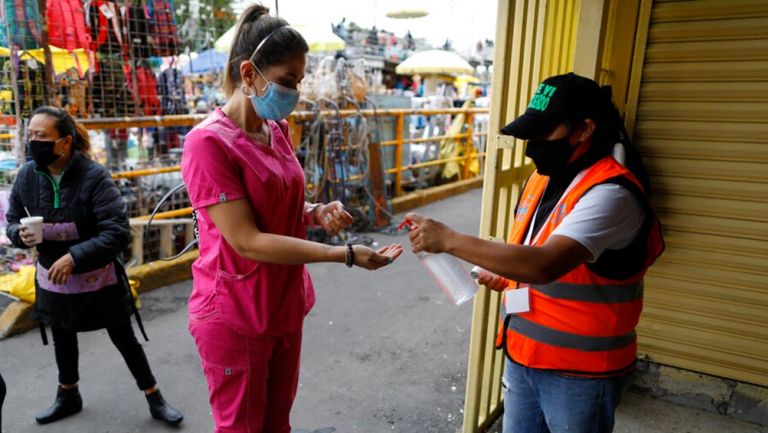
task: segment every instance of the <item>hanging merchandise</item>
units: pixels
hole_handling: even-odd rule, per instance
[[[368,91],[368,84],[366,79],[365,66],[365,59],[359,59],[353,62],[353,67],[349,70],[347,78],[351,92],[355,100],[359,102],[364,102]]]
[[[4,7],[3,14],[3,22],[0,26],[0,46],[6,47],[10,46],[7,30],[5,23],[9,23],[11,36],[10,40],[20,50],[34,49],[42,46],[41,17],[37,0],[3,0]]]
[[[315,95],[320,99],[324,98],[331,99],[336,98],[338,91],[337,76],[335,72],[335,61],[333,57],[329,56],[322,59],[317,69],[315,81]]]
[[[84,9],[81,0],[49,0],[47,3],[46,14],[48,22],[48,36],[50,45],[69,51],[77,49],[89,49],[91,45],[90,35],[86,27]]]
[[[186,99],[184,87],[184,81],[182,75],[178,69],[173,67],[167,69],[160,74],[158,78],[158,92],[161,98],[162,104],[162,110],[164,114],[187,114],[189,111],[186,104]]]
[[[149,7],[150,25],[154,52],[156,55],[164,57],[169,56],[174,56],[180,54],[179,47],[180,44],[175,22],[173,0],[149,0]]]
[[[99,55],[98,67],[93,75],[92,89],[93,97],[93,113],[98,117],[115,117],[130,116],[136,114],[136,106],[132,95],[128,90],[126,76],[124,69],[124,62],[121,55]]]
[[[3,77],[12,77],[12,62],[17,62],[16,67],[18,87],[15,92],[15,95],[18,100],[20,109],[19,116],[23,118],[29,118],[34,110],[38,107],[44,104],[44,91],[42,75],[44,66],[32,58],[25,60],[12,59],[3,63]]]
[[[145,8],[140,6],[131,5],[124,9],[123,22],[126,24],[125,28],[126,32],[125,39],[128,44],[132,54],[135,59],[144,59],[149,58],[152,54],[150,40],[150,25],[147,13]]]
[[[324,164],[324,153],[323,138],[325,135],[325,126],[326,120],[324,115],[318,110],[315,115],[314,119],[309,126],[308,131],[300,147],[300,154],[306,182],[305,187],[305,194],[306,198],[310,203],[319,202],[322,198],[322,194],[325,187]]]
[[[70,69],[58,76],[56,81],[57,87],[57,105],[69,113],[72,117],[86,118],[90,114],[87,106],[88,98],[88,79],[81,79],[76,69]]]
[[[123,29],[119,5],[115,2],[102,0],[87,0],[85,4],[85,20],[90,32],[92,43],[91,50],[107,54],[114,53],[120,53],[123,46]]]
[[[0,56],[0,129],[9,127],[8,119],[12,118],[15,119],[15,92],[12,84],[11,57]],[[4,223],[4,215],[2,211],[3,199],[3,191],[0,191],[0,226]],[[0,234],[2,232],[0,227]]]
[[[179,26],[178,31],[180,38],[185,44],[185,48],[187,47],[196,52],[202,51],[211,45],[212,40],[206,40],[209,33],[209,31],[201,32],[201,0],[190,0],[186,2],[186,8],[182,11],[175,11],[183,13],[179,17],[182,24]],[[212,19],[212,14],[207,15]]]
[[[0,56],[7,56],[9,53],[5,47],[9,47],[8,37],[7,33],[7,29],[5,24],[8,19],[6,15],[6,10],[5,6],[0,7],[0,20],[3,24],[0,27],[0,49],[3,52],[0,52]]]
[[[136,76],[136,88],[135,92],[139,102],[141,111],[145,115],[158,115],[162,114],[162,108],[160,98],[158,97],[157,84],[157,80],[155,75],[149,67],[143,64],[139,64],[136,68],[135,72]],[[129,87],[133,90],[132,82],[129,81]]]
[[[158,78],[158,92],[161,98],[163,114],[172,115],[188,114],[189,110],[186,104],[186,98],[184,86],[184,79],[179,69],[172,67],[162,72]],[[171,149],[181,147],[181,137],[189,131],[190,127],[167,127],[163,130],[161,138],[165,144],[167,149]]]

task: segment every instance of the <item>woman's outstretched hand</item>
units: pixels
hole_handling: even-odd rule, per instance
[[[353,246],[354,258],[354,265],[360,267],[370,270],[375,270],[393,263],[403,252],[403,247],[399,244],[392,244],[376,250],[360,245]]]

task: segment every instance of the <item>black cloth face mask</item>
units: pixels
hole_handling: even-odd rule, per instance
[[[570,133],[564,137],[556,140],[528,140],[525,153],[526,156],[532,159],[540,175],[547,176],[556,175],[564,171],[570,160],[576,148],[569,143],[569,139]]]
[[[29,146],[30,154],[32,158],[37,164],[40,167],[46,167],[52,164],[58,160],[59,156],[55,154],[53,150],[55,145],[60,139],[53,141],[29,140]]]

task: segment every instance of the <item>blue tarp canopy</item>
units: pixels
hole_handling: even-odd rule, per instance
[[[213,49],[209,49],[198,54],[198,56],[188,62],[182,69],[182,73],[186,74],[195,73],[204,73],[222,70],[225,68],[228,57],[228,53],[220,53]]]

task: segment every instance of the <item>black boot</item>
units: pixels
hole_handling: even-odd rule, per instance
[[[42,424],[50,423],[80,412],[82,409],[82,401],[81,396],[77,387],[69,389],[65,389],[60,386],[58,386],[56,398],[53,404],[46,410],[35,417],[37,423]]]
[[[172,426],[175,426],[179,424],[183,421],[183,416],[179,411],[168,404],[164,399],[159,390],[157,390],[150,394],[145,394],[149,405],[151,415],[155,419],[163,421]]]

